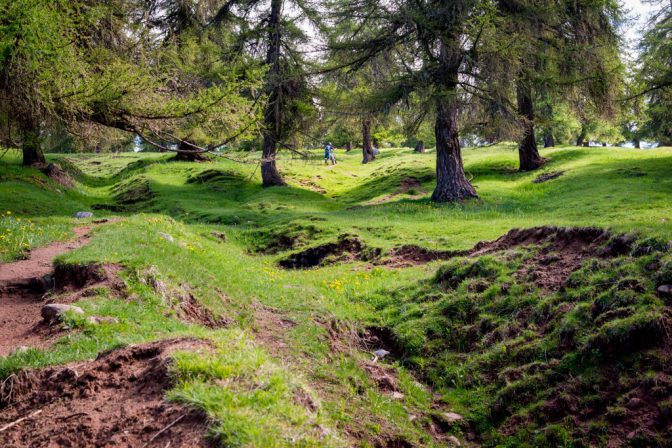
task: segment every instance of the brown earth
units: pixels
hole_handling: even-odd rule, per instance
[[[89,241],[88,233],[92,226],[84,226],[74,229],[76,239],[68,242],[58,242],[45,247],[32,250],[28,259],[18,261],[10,263],[0,264],[0,356],[5,356],[18,346],[43,347],[50,345],[58,332],[48,328],[41,321],[40,310],[44,304],[43,295],[44,290],[40,285],[40,279],[49,283],[48,275],[53,273],[52,260],[59,255],[82,246]]]
[[[624,254],[630,251],[633,239],[627,235],[616,236],[602,229],[590,227],[560,227],[545,226],[526,229],[513,229],[496,240],[479,242],[471,250],[453,251],[437,251],[413,245],[406,245],[392,250],[387,257],[377,263],[393,267],[403,267],[417,265],[439,260],[447,260],[455,257],[464,256],[476,257],[492,253],[505,251],[519,247],[535,246],[540,248],[533,257],[525,261],[518,275],[532,280],[545,292],[556,291],[560,289],[571,273],[580,267],[584,259],[591,257],[610,257]]]
[[[380,250],[367,248],[359,238],[348,235],[341,235],[337,241],[309,248],[300,252],[292,254],[286,258],[278,262],[280,266],[287,269],[302,269],[316,267],[326,264],[332,264],[338,262],[351,262],[357,260],[370,260],[376,258],[380,255]]]
[[[171,385],[169,372],[170,354],[176,350],[200,351],[209,349],[204,341],[181,339],[127,347],[102,354],[96,360],[63,366],[23,372],[9,377],[2,385],[0,400],[0,446],[61,447],[203,447],[210,446],[205,436],[207,430],[204,415],[164,401],[164,393]]]
[[[71,188],[74,187],[74,181],[72,177],[64,170],[57,164],[50,163],[48,164],[44,164],[38,167],[44,174],[54,181],[60,184],[65,187]]]

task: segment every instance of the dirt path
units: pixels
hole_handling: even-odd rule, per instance
[[[0,356],[5,356],[18,347],[22,346],[31,347],[44,347],[49,345],[57,335],[58,331],[42,323],[40,312],[44,302],[42,292],[33,287],[33,281],[53,272],[53,259],[57,256],[85,245],[90,239],[88,234],[93,226],[83,226],[74,229],[75,239],[65,242],[58,242],[45,247],[32,250],[28,259],[18,261],[12,263],[0,264]]]

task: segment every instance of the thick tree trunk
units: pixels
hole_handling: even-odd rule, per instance
[[[545,133],[544,138],[544,147],[546,148],[555,146],[555,143],[553,135],[551,131],[550,130]]]
[[[534,126],[534,106],[530,87],[524,82],[517,82],[517,96],[518,112],[524,119],[524,134],[518,146],[519,154],[519,171],[530,171],[539,168],[544,162],[538,151],[536,142]]]
[[[416,143],[416,145],[414,151],[418,153],[423,153],[425,152],[425,148],[424,141],[420,140]]]
[[[603,147],[607,147],[609,145],[605,142],[603,142],[602,145]]]
[[[433,202],[450,202],[477,197],[476,191],[466,178],[461,157],[461,151],[458,134],[457,116],[458,112],[456,104],[447,104],[445,99],[437,99],[435,128],[437,161],[436,166],[437,184],[432,196]]]
[[[641,142],[639,138],[635,138],[633,141],[634,143],[634,147],[638,149],[641,149]]]
[[[279,172],[276,165],[277,142],[273,138],[271,134],[268,133],[264,135],[262,158],[261,165],[262,183],[264,187],[279,186],[284,186],[286,184]]]
[[[282,8],[282,0],[271,0],[271,12],[268,25],[269,29],[269,45],[266,60],[269,70],[267,77],[267,88],[270,93],[264,114],[264,121],[263,144],[261,164],[262,185],[266,187],[286,185],[276,166],[276,159],[278,140],[281,133],[282,114],[282,97],[280,65],[280,38],[281,34],[280,25],[280,16]]]
[[[210,159],[204,154],[197,152],[196,153],[197,149],[190,142],[186,141],[181,141],[177,152],[174,159],[176,161],[193,162],[202,161],[206,161]]]
[[[362,144],[363,151],[363,158],[362,163],[366,164],[367,163],[375,159],[375,154],[374,156],[371,140],[371,118],[369,116],[362,118],[362,131],[363,145]]]
[[[348,152],[352,150],[352,143],[353,142],[349,141],[346,146],[346,152]]]
[[[28,128],[23,130],[23,139],[22,146],[23,160],[22,162],[23,166],[30,166],[42,164],[45,164],[46,162],[41,146],[41,139],[38,131],[31,128]]]

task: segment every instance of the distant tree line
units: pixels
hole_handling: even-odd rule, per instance
[[[520,171],[535,170],[545,162],[538,148],[563,144],[588,145],[591,141],[607,144],[648,139],[672,146],[672,4],[661,1],[638,46],[639,58],[633,65],[624,59],[623,27],[627,20],[619,3],[613,0],[389,0],[71,0],[0,0],[0,138],[4,146],[22,148],[24,165],[43,165],[45,147],[68,151],[116,151],[139,146],[176,154],[175,159],[193,161],[230,154],[225,150],[233,146],[259,150],[263,186],[285,185],[275,157],[282,150],[304,155],[303,147],[318,147],[329,141],[348,150],[360,148],[363,163],[374,162],[377,145],[407,145],[419,152],[435,147],[437,185],[432,198],[441,203],[477,196],[462,167],[461,144],[468,139],[482,143],[517,140]]]

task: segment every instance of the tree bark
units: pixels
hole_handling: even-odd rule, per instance
[[[436,119],[435,126],[437,161],[436,166],[437,184],[432,196],[433,202],[450,202],[477,197],[476,191],[466,178],[461,157],[461,150],[458,135],[457,117],[458,113],[457,106],[438,98],[436,108]]]
[[[579,146],[584,146],[584,141],[586,137],[587,133],[587,131],[585,127],[585,125],[582,125],[581,131],[577,139],[577,141],[576,145]]]
[[[41,147],[41,139],[39,134],[39,130],[37,131],[31,127],[28,127],[23,130],[23,137],[22,148],[23,160],[22,162],[23,166],[32,166],[47,163]]]
[[[633,141],[634,143],[634,147],[638,149],[641,149],[641,140],[639,138],[635,138]]]
[[[414,151],[418,153],[423,153],[425,152],[425,148],[424,141],[420,140],[416,143],[416,145]]]
[[[181,141],[176,154],[174,158],[175,161],[194,162],[199,161],[206,161],[210,159],[203,153],[193,152],[197,150],[196,149],[193,144],[187,141]]]
[[[544,147],[546,148],[555,146],[555,143],[553,135],[551,131],[550,130],[545,133],[544,138]]]
[[[450,41],[441,43],[439,59],[440,65],[437,83],[443,88],[443,94],[436,97],[435,135],[436,139],[436,168],[437,184],[432,195],[432,201],[442,203],[478,197],[475,190],[466,177],[461,156],[458,126],[458,107],[456,95],[459,69],[462,58],[459,36],[453,36]]]
[[[346,146],[346,152],[348,152],[352,150],[352,143],[353,142],[349,141]]]
[[[362,130],[363,146],[362,144],[363,152],[363,158],[362,163],[366,164],[367,163],[375,159],[375,154],[374,156],[371,140],[371,117],[367,116],[362,119]]]
[[[526,82],[517,82],[517,97],[518,113],[524,118],[524,134],[518,146],[519,154],[519,171],[531,171],[540,167],[544,162],[538,151],[535,135],[534,122],[535,117],[531,89]]]
[[[269,44],[267,52],[266,62],[269,67],[269,71],[267,75],[267,88],[270,92],[268,101],[264,113],[264,122],[263,143],[261,164],[262,185],[266,187],[286,185],[276,166],[276,159],[278,139],[281,133],[282,113],[281,103],[282,99],[280,63],[280,38],[281,34],[280,25],[280,17],[282,6],[282,0],[271,0],[271,12],[268,25],[269,29]]]

